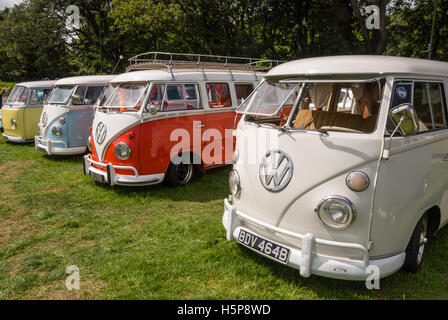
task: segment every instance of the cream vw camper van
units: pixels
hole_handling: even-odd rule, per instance
[[[416,272],[421,264],[426,243],[448,220],[448,140],[447,113],[448,63],[425,60],[382,56],[337,56],[306,59],[285,63],[271,70],[259,86],[237,110],[243,115],[235,133],[237,139],[233,170],[228,178],[232,195],[226,200],[223,221],[229,241],[233,240],[275,261],[300,270],[301,276],[308,277],[312,274],[347,280],[366,280],[374,267],[382,278],[402,268],[409,272]]]

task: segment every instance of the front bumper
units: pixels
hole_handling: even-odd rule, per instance
[[[58,141],[46,140],[39,136],[35,136],[35,149],[45,152],[49,155],[73,155],[80,154],[84,153],[87,149],[87,147],[80,147],[68,148],[67,143],[63,141]]]
[[[21,137],[11,136],[7,135],[4,133],[3,132],[2,136],[6,142],[23,143],[28,143],[32,141],[33,140],[28,140]]]
[[[164,180],[165,174],[162,173],[158,174],[139,176],[137,169],[131,166],[122,166],[114,165],[110,163],[107,164],[98,162],[93,160],[90,155],[86,155],[83,160],[84,170],[84,174],[88,176],[97,175],[104,177],[101,182],[105,183],[111,186],[115,185],[132,186],[144,186],[156,184],[160,183]],[[121,175],[116,173],[115,169],[128,170],[133,172],[133,175]],[[94,167],[93,164],[106,169],[106,171],[101,170]]]
[[[226,236],[228,241],[236,240],[241,230],[246,230],[254,234],[254,231],[241,227],[241,221],[247,221],[272,232],[281,234],[301,240],[301,250],[287,246],[291,251],[290,257],[287,263],[288,266],[300,270],[300,275],[304,277],[308,277],[312,274],[338,279],[347,280],[366,280],[372,273],[372,266],[378,267],[380,278],[390,275],[400,269],[404,262],[405,258],[405,252],[389,257],[380,259],[370,260],[368,251],[364,246],[357,244],[332,241],[316,238],[310,233],[304,235],[291,232],[255,219],[239,211],[225,199],[224,206],[223,224],[226,231]],[[316,244],[333,247],[359,250],[363,257],[362,261],[319,255],[315,250]]]

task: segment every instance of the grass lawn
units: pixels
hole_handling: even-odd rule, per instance
[[[83,176],[80,157],[50,158],[34,150],[34,146],[5,144],[2,139],[0,143],[0,299],[243,299],[448,299],[448,229],[442,230],[426,249],[423,268],[417,275],[410,275],[401,271],[381,281],[381,290],[367,290],[363,282],[348,282],[313,276],[307,279],[301,278],[298,271],[273,262],[237,245],[226,241],[221,221],[223,210],[223,200],[228,194],[227,178],[230,168],[215,169],[184,188],[171,188],[161,185],[152,187],[130,188],[97,186],[90,178]],[[65,286],[65,268],[71,264],[80,267],[80,291],[68,291]]]

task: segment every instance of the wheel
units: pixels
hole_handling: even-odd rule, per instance
[[[194,166],[190,157],[187,161],[183,157],[179,156],[179,157],[172,161],[168,169],[167,174],[167,181],[170,185],[175,186],[182,186],[187,184],[191,182],[194,176]]]
[[[423,216],[419,221],[417,225],[414,230],[406,250],[406,256],[405,261],[403,267],[404,270],[411,273],[416,273],[419,269],[422,262],[425,245],[427,241],[427,216]]]

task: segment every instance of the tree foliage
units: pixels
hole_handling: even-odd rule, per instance
[[[121,55],[128,58],[139,53],[150,51],[162,51],[270,58],[285,60],[317,56],[347,54],[384,54],[427,58],[435,0],[249,0],[55,0],[50,2],[43,0],[25,0],[21,4],[0,13],[0,79],[7,81],[62,77],[68,75],[111,73],[119,61]],[[448,60],[448,1],[439,0],[436,18],[434,42],[431,51],[433,59]],[[367,9],[371,4],[380,7],[380,29],[371,30],[366,27]],[[66,22],[72,12],[65,10],[70,5],[76,5],[80,12],[80,28],[66,29]],[[118,64],[117,72],[122,72],[127,64],[123,61]]]

